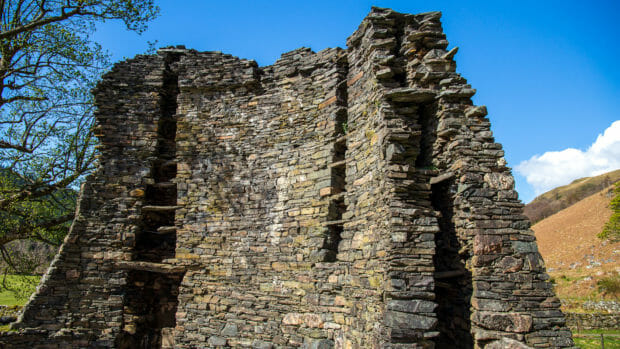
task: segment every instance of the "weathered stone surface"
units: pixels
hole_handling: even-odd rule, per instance
[[[580,330],[601,329],[616,329],[620,328],[620,313],[616,312],[617,313],[566,313],[566,325],[572,329]]]
[[[484,176],[484,180],[491,188],[496,189],[504,190],[513,189],[514,185],[514,181],[513,177],[508,174],[504,173],[486,173]]]
[[[424,316],[396,311],[387,311],[385,315],[385,321],[386,325],[390,327],[404,329],[427,330],[432,329],[437,323],[437,319],[433,317]]]
[[[496,253],[501,252],[502,244],[502,236],[498,235],[477,235],[474,239],[474,243],[473,250],[475,254],[485,254]]]
[[[238,329],[236,324],[231,323],[227,323],[222,330],[221,333],[222,336],[230,337],[234,337],[237,336],[238,332]]]
[[[473,88],[456,71],[455,48],[450,50],[437,11],[413,16],[375,7],[342,49],[327,49],[316,53],[304,47],[284,54],[272,66],[260,67],[255,62],[216,52],[199,52],[175,46],[116,64],[95,90],[100,157],[97,171],[84,183],[74,224],[58,256],[15,326],[20,331],[0,335],[0,346],[15,348],[52,347],[159,347],[161,343],[179,348],[230,347],[279,348],[377,348],[484,347],[515,344],[504,337],[534,347],[572,347],[572,342],[539,255],[500,144],[494,143],[486,108],[472,105]]]
[[[485,347],[485,349],[532,349],[532,347],[526,345],[516,340],[504,337],[500,340],[492,342]]]
[[[220,337],[216,336],[210,336],[208,340],[208,344],[215,347],[218,346],[225,346],[227,342],[225,338]]]
[[[303,349],[330,349],[334,348],[334,342],[331,340],[324,339],[320,339],[318,340],[311,340],[303,345]]]
[[[507,256],[501,259],[501,260],[498,264],[498,266],[506,272],[515,272],[520,271],[523,265],[523,260],[521,259],[515,258],[511,256]]]
[[[503,313],[483,311],[479,311],[475,313],[473,320],[475,322],[484,328],[494,330],[521,333],[527,333],[532,327],[532,316],[527,314],[507,313]]]
[[[387,303],[387,309],[396,311],[400,312],[415,313],[433,313],[437,306],[438,305],[434,302],[422,300],[392,300]]]
[[[395,102],[408,102],[416,104],[420,104],[425,103],[431,101],[435,98],[436,92],[431,90],[426,90],[415,88],[396,88],[398,89],[393,89],[386,93],[386,97],[391,100]]]

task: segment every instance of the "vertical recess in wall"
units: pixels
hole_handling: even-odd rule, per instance
[[[439,170],[439,175],[431,180],[431,203],[434,210],[439,213],[438,222],[440,231],[435,235],[435,253],[433,260],[435,271],[435,293],[438,306],[436,311],[438,319],[437,328],[440,334],[435,340],[436,348],[473,348],[473,342],[470,317],[471,313],[472,279],[471,272],[465,268],[466,261],[469,257],[462,241],[458,238],[454,220],[456,187],[453,174],[436,169],[433,163],[433,146],[436,140],[437,121],[436,112],[438,103],[432,103],[420,108],[420,122],[422,129],[422,138],[420,144],[421,151],[416,161],[416,166]]]
[[[471,272],[465,268],[466,255],[462,245],[457,236],[454,221],[454,199],[456,188],[453,178],[449,178],[431,185],[431,199],[433,208],[440,213],[439,222],[440,232],[435,235],[436,253],[434,257],[435,271],[435,290],[436,294],[439,336],[436,340],[437,348],[452,348],[457,347],[466,349],[473,348],[470,317],[471,313],[472,279]]]
[[[418,110],[419,118],[418,123],[420,124],[422,135],[419,146],[420,148],[420,152],[416,158],[415,166],[418,168],[434,169],[433,161],[433,146],[437,137],[436,133],[437,125],[437,119],[435,116],[437,108],[437,103],[431,103],[429,104],[420,105]]]
[[[142,212],[142,226],[136,237],[133,260],[127,279],[128,286],[125,298],[123,335],[119,339],[118,348],[172,348],[172,331],[176,324],[175,316],[178,303],[178,289],[183,276],[183,271],[176,267],[165,264],[166,259],[175,257],[176,241],[175,214],[177,199],[177,188],[173,180],[176,176],[177,169],[176,160],[176,122],[177,96],[179,92],[178,77],[171,65],[180,59],[180,55],[168,51],[164,56],[165,66],[163,77],[163,86],[160,99],[160,115],[157,126],[157,143],[150,175],[146,182]]]
[[[155,262],[160,262],[165,259],[174,257],[176,242],[176,236],[174,226],[174,219],[177,197],[177,191],[176,184],[172,181],[176,176],[177,167],[176,162],[176,145],[175,141],[176,129],[176,121],[175,117],[177,106],[176,98],[178,94],[178,76],[170,68],[170,64],[180,57],[168,53],[166,57],[166,69],[164,73],[164,83],[160,104],[161,113],[157,127],[156,159],[152,161],[151,176],[151,183],[147,183],[145,193],[145,204],[143,208],[142,225],[141,233],[136,238],[135,255],[134,259]]]
[[[328,210],[328,216],[327,235],[324,241],[321,254],[324,261],[332,262],[335,261],[338,253],[338,247],[342,239],[343,225],[342,215],[346,210],[345,200],[344,202],[345,192],[346,163],[345,158],[347,148],[346,139],[346,135],[348,131],[348,114],[347,110],[348,100],[347,82],[348,66],[346,55],[341,55],[337,64],[337,78],[339,82],[336,87],[336,102],[337,108],[334,114],[335,129],[334,136],[335,138],[334,143],[332,163],[329,165],[331,173],[331,193]]]

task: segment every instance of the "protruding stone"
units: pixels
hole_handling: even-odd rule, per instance
[[[185,267],[178,265],[174,265],[162,263],[158,263],[141,261],[116,261],[115,264],[117,268],[121,269],[146,271],[167,274],[177,274],[185,272]]]
[[[444,55],[443,54],[442,58],[448,60],[452,60],[458,51],[459,48],[457,47],[455,47],[452,49]]]
[[[433,101],[436,95],[435,91],[416,88],[398,88],[387,91],[385,97],[395,102],[408,102],[412,103],[421,104],[427,103]]]
[[[487,115],[488,114],[486,106],[470,106],[470,107],[466,109],[465,114],[466,117],[470,118],[479,117],[483,117]]]

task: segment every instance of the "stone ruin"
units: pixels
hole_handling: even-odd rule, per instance
[[[0,335],[0,343],[12,348],[191,348],[224,347],[279,348],[550,348],[575,347],[526,218],[500,144],[494,142],[485,106],[472,105],[474,90],[456,71],[455,48],[448,51],[438,12],[410,15],[374,7],[347,42],[348,49],[328,49],[315,53],[305,47],[285,54],[272,66],[260,67],[255,62],[216,52],[199,52],[181,47],[161,49],[157,55],[142,55],[116,65],[95,89],[100,157],[98,169],[83,185],[76,219],[59,253],[14,327],[20,331]]]

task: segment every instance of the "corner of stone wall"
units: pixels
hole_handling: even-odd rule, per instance
[[[70,230],[58,254],[14,327],[20,331],[11,338],[11,343],[63,343],[75,346],[114,346],[122,324],[126,278],[126,271],[118,268],[117,263],[130,259],[135,233],[139,226],[138,215],[141,204],[141,181],[147,171],[151,152],[154,147],[154,129],[159,113],[159,95],[162,84],[163,62],[155,56],[138,56],[133,59],[115,65],[94,90],[97,108],[95,115],[98,124],[95,132],[100,140],[97,171],[83,184],[75,218]]]
[[[443,205],[434,205],[441,214],[440,225],[442,234],[450,230],[451,237],[438,235],[441,239],[436,248],[435,267],[444,268],[447,261],[461,265],[454,271],[464,272],[466,278],[453,276],[446,279],[455,288],[467,281],[466,292],[457,297],[467,301],[470,297],[471,315],[462,317],[469,325],[474,347],[482,347],[508,337],[531,346],[572,347],[571,333],[564,325],[564,317],[559,309],[560,303],[554,296],[527,220],[522,214],[522,205],[514,188],[514,181],[503,157],[504,153],[500,144],[494,142],[485,106],[474,106],[471,99],[475,92],[463,77],[456,73],[456,65],[453,58],[459,48],[446,49],[448,44],[442,32],[438,14],[430,14],[418,20],[418,28],[406,29],[401,51],[406,56],[407,85],[419,89],[429,89],[436,93],[434,102],[422,111],[421,117],[428,113],[427,121],[422,123],[427,139],[423,144],[423,157],[439,174],[430,181],[432,195],[442,199]],[[442,320],[442,311],[449,311],[452,318],[457,304],[442,303],[439,283],[442,270],[435,270],[436,293],[439,300],[440,334],[439,341],[443,341]],[[469,311],[461,306],[465,316]],[[458,253],[451,256],[450,248]],[[448,258],[436,258],[442,254]]]

